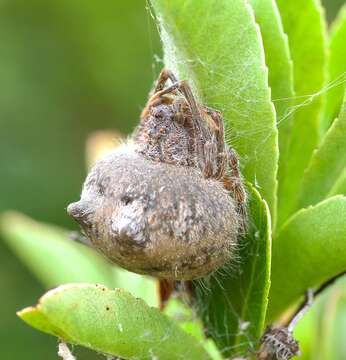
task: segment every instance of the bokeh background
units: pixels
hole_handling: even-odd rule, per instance
[[[130,133],[138,121],[140,112],[146,101],[148,92],[162,65],[160,43],[156,28],[145,0],[49,0],[0,0],[0,210],[15,209],[41,221],[53,223],[71,229],[77,229],[66,213],[66,205],[77,199],[86,173],[84,151],[87,135],[96,129],[116,129],[125,134]],[[44,292],[43,288],[0,238],[0,358],[8,360],[58,359],[56,352],[56,339],[33,330],[16,317],[15,311],[33,303]],[[324,0],[328,21],[332,20],[344,0]],[[79,348],[76,353],[83,359],[100,359],[104,357]]]

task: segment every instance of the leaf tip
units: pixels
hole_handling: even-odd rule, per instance
[[[37,310],[35,306],[30,306],[28,307],[27,307],[23,309],[17,311],[16,314],[17,316],[23,320],[25,320],[28,314],[32,314],[35,310]]]

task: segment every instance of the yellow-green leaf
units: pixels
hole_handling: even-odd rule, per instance
[[[346,168],[345,168],[340,176],[337,180],[332,188],[329,193],[328,196],[341,195],[346,195]]]
[[[278,226],[282,225],[287,218],[298,208],[298,196],[304,171],[310,161],[313,151],[317,146],[319,141],[320,113],[322,106],[322,96],[320,92],[326,82],[326,27],[323,10],[318,0],[278,0],[277,3],[279,8],[285,31],[288,36],[290,49],[294,67],[294,85],[297,96],[295,106],[287,163],[285,172],[286,176],[279,185],[278,198]]]
[[[277,126],[279,133],[279,160],[278,177],[279,183],[283,181],[285,174],[286,165],[287,161],[292,119],[291,115],[293,102],[294,93],[293,64],[289,48],[288,40],[287,36],[284,32],[282,21],[276,2],[273,0],[251,0],[250,3],[254,10],[256,21],[260,26],[261,33],[265,52],[265,61],[269,71],[269,83],[271,90],[271,96],[276,110]]]
[[[342,103],[346,80],[346,48],[345,44],[346,34],[346,5],[344,5],[340,11],[338,16],[332,25],[330,33],[329,48],[328,71],[328,80],[329,84],[326,95],[326,100],[323,113],[322,115],[321,128],[322,133],[326,132],[333,121],[337,117]]]
[[[68,282],[97,282],[102,283],[108,286],[114,286],[114,278],[112,268],[104,258],[91,249],[72,240],[69,236],[69,232],[56,226],[39,223],[22,214],[14,212],[7,212],[1,215],[1,230],[4,239],[10,247],[46,287],[53,287]]]
[[[110,290],[101,285],[83,284],[70,284],[62,286],[50,291],[43,296],[35,307],[27,308],[17,313],[21,318],[30,325],[37,329],[58,337],[64,341],[90,348],[98,352],[127,359],[152,360],[152,359],[169,360],[177,359],[204,360],[211,359],[201,344],[190,335],[179,328],[173,321],[156,309],[148,306],[141,300],[135,298],[125,291],[120,289]]]
[[[314,153],[310,163],[305,172],[302,185],[299,202],[299,207],[305,207],[309,205],[315,204],[327,197],[331,190],[342,174],[346,165],[346,96],[338,119],[336,119],[328,131],[319,147]]]
[[[300,210],[289,219],[279,232],[273,242],[272,273],[272,283],[270,292],[268,312],[269,323],[302,297],[307,289],[316,286],[346,270],[346,223],[345,219],[346,209],[346,196],[335,196],[308,208]]]

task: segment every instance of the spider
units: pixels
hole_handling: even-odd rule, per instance
[[[242,230],[246,230],[246,194],[240,174],[238,158],[234,150],[225,144],[223,118],[221,112],[199,104],[196,100],[186,79],[179,82],[169,69],[163,69],[160,74],[157,83],[141,116],[141,122],[134,139],[141,144],[139,152],[151,160],[198,168],[205,178],[212,178],[222,181],[226,189],[230,191],[237,203],[237,211],[240,217]],[[168,80],[172,82],[171,86],[165,87]]]
[[[214,271],[231,259],[237,244],[238,236],[246,231],[246,194],[240,173],[237,154],[225,144],[222,114],[197,102],[187,81],[178,81],[170,70],[163,69],[141,115],[140,123],[133,135],[131,141],[116,149],[98,161],[88,175],[79,202],[68,205],[68,213],[78,221],[91,244],[112,261],[129,270],[171,280],[189,280],[204,276]]]

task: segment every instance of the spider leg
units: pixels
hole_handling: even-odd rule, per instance
[[[151,103],[166,94],[178,90],[184,96],[190,108],[192,116],[192,121],[190,125],[192,132],[192,137],[194,141],[194,145],[195,149],[197,164],[201,169],[204,174],[204,168],[202,164],[207,163],[204,159],[205,155],[205,151],[204,146],[206,142],[202,140],[206,137],[205,136],[202,129],[203,119],[197,102],[187,81],[183,80],[174,83],[170,86],[155,93],[149,102]],[[167,73],[163,76],[173,76],[173,73]],[[205,171],[208,173],[210,171],[209,169]]]
[[[205,116],[202,116],[201,109],[198,104],[187,81],[184,80],[180,82],[179,90],[184,96],[190,108],[192,116],[192,122],[193,136],[195,144],[195,149],[197,160],[197,164],[205,177],[209,177],[220,178],[219,171],[214,164],[218,164],[218,159],[219,155],[218,152],[219,146],[215,146],[215,140],[220,135],[216,134],[214,136],[215,126],[210,126],[207,116],[209,116],[207,111],[202,110]],[[221,123],[219,127],[223,129],[223,124]]]
[[[157,283],[158,287],[159,297],[160,305],[160,309],[163,310],[168,301],[172,294],[174,290],[174,281],[164,279],[160,279]]]
[[[237,212],[240,217],[240,227],[242,232],[245,233],[247,228],[247,218],[246,197],[246,193],[244,185],[243,185],[239,169],[239,164],[238,157],[233,149],[228,149],[228,164],[230,168],[230,175],[226,175],[223,180],[226,188],[232,193],[235,200],[237,204]]]
[[[147,104],[143,110],[140,117],[142,121],[146,119],[148,115],[150,106],[153,106],[156,101],[159,101],[160,97],[165,94],[161,92],[163,91],[167,81],[170,79],[173,84],[175,84],[179,82],[171,71],[165,68],[160,72],[160,73],[155,85],[154,89],[150,92],[149,99]]]
[[[220,180],[224,177],[227,166],[228,154],[224,148],[221,152],[218,146],[218,142],[214,134],[212,134],[211,139],[206,141],[201,152],[202,156],[198,159],[200,167],[202,171],[204,177],[208,178],[212,178]]]
[[[156,83],[153,93],[155,93],[162,90],[164,87],[168,79],[170,79],[172,83],[177,83],[178,81],[174,75],[171,71],[165,68],[161,70],[161,72]]]
[[[227,167],[228,153],[226,149],[224,134],[224,125],[223,118],[221,113],[210,108],[205,107],[208,117],[212,122],[212,126],[211,126],[214,131],[215,135],[215,140],[217,144],[217,150],[218,154],[216,159],[217,165],[217,170],[213,176],[218,179],[222,178],[224,174]]]
[[[204,145],[202,151],[203,151],[203,155],[201,159],[198,160],[202,163],[200,163],[200,167],[202,170],[203,176],[207,178],[214,177],[215,177],[215,173],[217,172],[217,169],[215,169],[217,154],[217,150],[215,145],[216,144],[211,141],[207,141]]]
[[[192,113],[194,131],[194,135],[196,146],[195,148],[197,157],[197,161],[202,172],[205,177],[212,177],[220,180],[224,175],[227,165],[228,155],[225,144],[224,135],[224,125],[221,113],[205,106],[199,107],[197,102],[188,83],[185,81],[181,81],[179,88],[189,105]],[[203,112],[203,117],[201,112]]]
[[[178,81],[170,70],[166,69],[163,69],[160,74],[155,88],[154,93],[150,98],[148,102],[148,107],[153,105],[163,96],[176,90],[178,90],[185,96],[186,100],[190,107],[193,119],[197,122],[200,122],[202,119],[198,105],[196,100],[187,81],[186,80]],[[172,85],[166,88],[164,86],[169,78],[172,82]]]
[[[181,83],[180,81],[174,83],[168,87],[165,88],[155,93],[153,97],[154,99],[156,98],[160,98],[165,95],[173,92],[177,90],[178,89],[180,89]]]
[[[175,91],[179,88],[181,82],[177,82],[166,88],[164,88],[156,92],[150,97],[146,106],[143,110],[140,117],[141,118],[141,122],[145,122],[148,116],[150,108],[152,107],[160,104],[164,95],[171,93]]]
[[[198,105],[196,100],[188,83],[186,80],[182,80],[180,83],[179,89],[186,99],[190,107],[193,118],[194,119],[198,121],[202,120],[202,119]]]
[[[178,81],[174,74],[168,69],[164,68],[161,72],[159,76],[154,89],[150,98],[148,102],[149,105],[152,105],[156,100],[160,98],[164,95],[174,91],[174,90],[179,89],[186,99],[190,107],[193,117],[197,119],[201,117],[198,105],[196,100],[187,81],[186,80]],[[164,88],[168,79],[172,81],[172,85],[166,88]]]
[[[205,112],[209,115],[208,118],[210,121],[210,125],[219,136],[220,140],[224,143],[224,124],[222,115],[220,112],[208,107],[204,106],[204,108]]]

